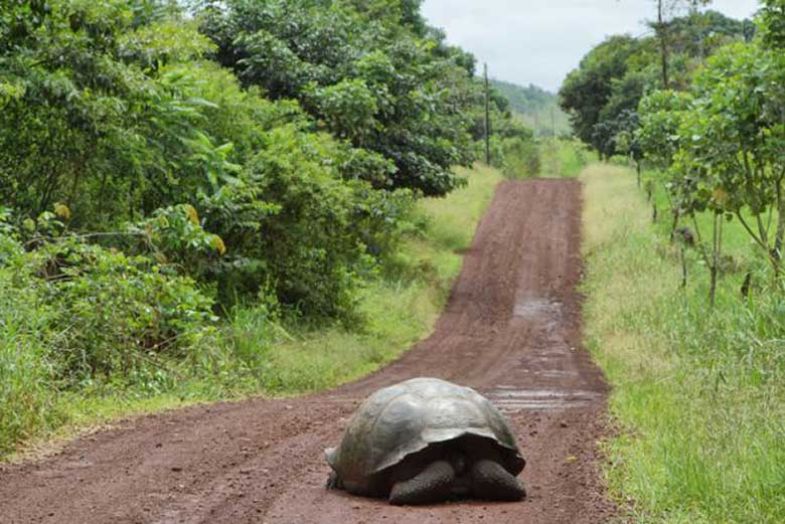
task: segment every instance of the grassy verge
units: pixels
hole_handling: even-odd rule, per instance
[[[461,251],[470,245],[475,228],[503,175],[487,167],[461,171],[469,180],[468,186],[442,199],[426,199],[418,202],[415,219],[419,224],[378,277],[368,282],[359,300],[359,311],[364,321],[353,327],[337,326],[317,327],[273,320],[264,306],[237,309],[209,342],[216,348],[210,362],[184,363],[177,382],[152,376],[137,388],[115,391],[103,384],[93,389],[88,385],[76,392],[56,392],[48,370],[42,367],[35,327],[24,319],[38,317],[33,303],[28,311],[20,311],[16,302],[14,307],[2,308],[2,292],[0,296],[0,325],[8,335],[0,340],[0,457],[19,449],[20,442],[26,450],[36,450],[54,441],[70,438],[77,432],[127,416],[165,410],[200,402],[241,398],[252,394],[289,395],[329,388],[371,372],[401,355],[407,348],[430,332],[461,266]]]
[[[665,225],[651,226],[651,213],[629,170],[607,166],[591,166],[580,176],[585,184],[585,249],[587,269],[585,317],[587,342],[614,387],[610,408],[621,429],[619,435],[607,442],[609,480],[613,491],[636,522],[785,522],[785,322],[785,300],[777,293],[762,290],[743,300],[738,292],[739,276],[732,272],[721,281],[716,308],[707,307],[707,278],[697,259],[689,259],[691,278],[686,289],[680,287],[681,272],[678,255],[661,230]],[[728,255],[735,259],[750,257],[750,245],[732,222],[726,228]]]

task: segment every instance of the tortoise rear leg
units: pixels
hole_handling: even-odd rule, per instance
[[[394,505],[412,505],[433,503],[447,499],[451,493],[451,488],[456,476],[453,466],[448,461],[436,461],[431,463],[418,475],[408,480],[396,482],[392,487],[389,497],[389,502]]]
[[[487,459],[476,461],[472,467],[471,475],[472,477],[472,492],[474,496],[479,499],[505,501],[517,501],[523,499],[526,495],[525,490],[517,478],[509,473],[506,469],[496,462]]]

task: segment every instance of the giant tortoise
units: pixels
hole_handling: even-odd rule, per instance
[[[339,447],[325,450],[327,461],[333,470],[328,481],[328,488],[345,490],[356,495],[388,498],[390,503],[399,505],[432,503],[458,497],[472,497],[487,500],[515,501],[525,497],[524,489],[516,477],[524,469],[525,461],[519,451],[516,441],[503,416],[488,400],[472,389],[434,378],[416,378],[379,390],[364,401],[350,421]]]

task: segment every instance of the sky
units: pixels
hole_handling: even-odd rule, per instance
[[[655,14],[653,0],[424,0],[423,13],[431,25],[445,29],[449,42],[473,53],[480,63],[487,61],[491,77],[524,85],[534,84],[556,92],[569,71],[575,68],[586,53],[608,35],[628,33],[638,37],[649,32],[643,21]],[[735,18],[750,17],[758,8],[758,0],[715,0],[712,8]]]

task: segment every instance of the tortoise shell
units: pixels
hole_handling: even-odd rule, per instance
[[[514,436],[502,414],[484,397],[472,389],[434,378],[416,378],[379,390],[364,401],[350,421],[338,448],[325,450],[327,461],[349,491],[359,493],[371,491],[371,484],[388,469],[398,464],[406,457],[423,450],[431,444],[443,443],[467,436],[482,437],[495,443],[501,458],[501,465],[513,475],[519,474],[525,465]]]

